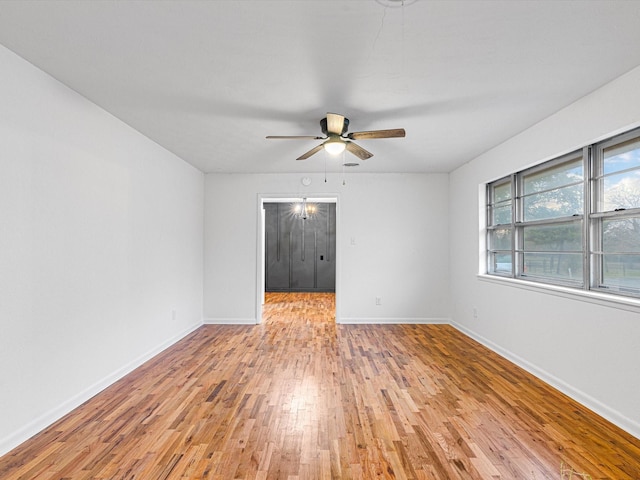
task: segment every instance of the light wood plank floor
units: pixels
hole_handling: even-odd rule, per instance
[[[204,326],[19,447],[0,459],[0,478],[5,479],[265,479],[393,478],[426,479],[569,479],[569,473],[561,474],[561,466],[590,474],[593,479],[640,479],[640,442],[447,325],[335,325],[333,294],[268,294],[262,326]]]

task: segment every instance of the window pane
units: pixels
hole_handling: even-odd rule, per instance
[[[539,277],[555,279],[582,284],[583,274],[582,255],[579,253],[524,253],[524,271],[523,276],[532,277]]]
[[[540,171],[530,174],[524,176],[524,195],[540,192],[575,183],[583,180],[583,167],[582,158],[578,159]]]
[[[508,183],[504,183],[500,185],[494,186],[493,191],[493,202],[496,203],[502,201],[511,199],[511,182]]]
[[[511,235],[511,228],[501,228],[494,230],[490,231],[490,250],[510,250],[512,246]]]
[[[491,253],[491,261],[490,272],[495,273],[512,274],[512,257],[511,253]]]
[[[640,217],[631,217],[633,218],[615,219],[606,219],[602,221],[603,235],[602,243],[604,253],[640,253]]]
[[[524,227],[524,250],[528,252],[537,251],[551,251],[556,252],[579,251],[582,249],[582,227],[581,222],[574,222],[567,224]]]
[[[492,224],[493,225],[509,224],[512,220],[512,216],[511,203],[506,204],[502,204],[498,206],[493,207],[492,212],[493,213]]]
[[[636,138],[608,148],[603,149],[603,166],[604,174],[607,174],[624,170],[631,168],[640,168],[640,139]]]
[[[640,294],[640,255],[604,255],[602,268],[603,274],[603,286],[636,289]]]
[[[621,209],[640,208],[640,169],[605,177],[601,180],[603,184],[602,195],[599,204],[599,211],[613,211],[617,209]]]
[[[524,221],[529,221],[571,216],[575,214],[582,214],[583,210],[583,184],[579,184],[528,196],[523,198],[524,206]]]

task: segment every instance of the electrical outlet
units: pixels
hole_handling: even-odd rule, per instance
[[[478,314],[477,307],[473,307],[473,318],[476,319],[478,318]]]
[[[381,306],[382,304],[382,298],[378,296],[376,296],[375,299],[375,303],[377,306]]]

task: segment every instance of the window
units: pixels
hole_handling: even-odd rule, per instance
[[[488,236],[490,273],[512,275],[514,257],[513,248],[513,233],[512,180],[509,178],[492,184],[489,188],[488,227]]]
[[[516,179],[522,184],[522,193],[517,199],[519,218],[516,224],[518,243],[516,251],[521,259],[520,276],[534,280],[578,286],[583,286],[583,253],[584,169],[582,152],[578,152],[552,162],[546,163],[539,167],[522,172]]]
[[[640,296],[640,129],[577,151],[493,182],[487,185],[487,274],[584,289],[599,290],[623,295]]]
[[[615,293],[640,295],[640,135],[628,134],[618,139],[604,142],[595,149],[595,167],[592,223],[593,247],[591,253],[591,261],[594,270],[593,287]]]

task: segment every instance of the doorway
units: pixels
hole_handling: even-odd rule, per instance
[[[265,195],[259,195],[257,277],[256,323],[261,323],[266,292],[297,292],[334,294],[335,320],[339,324],[339,273],[340,269],[339,238],[339,211],[338,196],[298,197],[281,197]],[[301,212],[306,205],[306,216]]]

